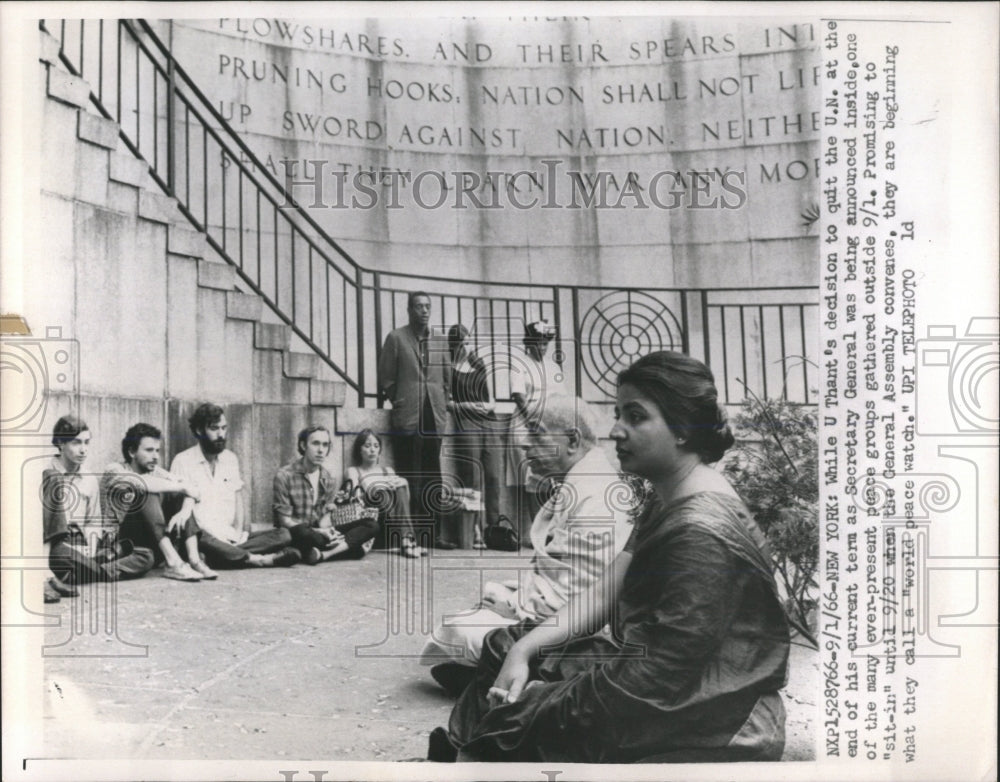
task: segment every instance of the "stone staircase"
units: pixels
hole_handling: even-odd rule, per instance
[[[255,294],[246,290],[235,268],[219,256],[206,239],[179,210],[177,201],[164,193],[149,172],[147,162],[134,156],[119,136],[119,124],[94,113],[88,82],[67,72],[59,58],[57,40],[41,30],[40,58],[47,98],[45,112],[76,112],[75,123],[69,116],[46,124],[47,128],[76,124],[76,139],[42,139],[43,156],[53,154],[74,162],[76,176],[66,176],[62,187],[50,178],[42,188],[64,198],[80,198],[79,181],[87,180],[86,200],[99,207],[151,225],[154,246],[162,246],[167,270],[168,343],[173,341],[173,349],[164,351],[171,380],[169,396],[220,397],[200,381],[198,367],[208,361],[213,328],[220,325],[226,354],[252,354],[252,361],[232,379],[251,383],[252,393],[242,386],[238,398],[253,403],[341,407],[345,402],[347,386],[309,347],[295,339],[292,329]],[[190,351],[177,342],[185,338],[190,340]],[[93,181],[106,177],[106,188]]]

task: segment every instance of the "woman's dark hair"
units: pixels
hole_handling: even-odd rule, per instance
[[[199,405],[188,420],[189,427],[192,433],[196,438],[200,438],[210,425],[217,423],[223,417],[224,413],[223,408],[212,403],[204,403]]]
[[[367,441],[369,437],[374,437],[378,443],[381,450],[382,447],[382,439],[372,429],[368,428],[360,431],[355,438],[353,443],[351,452],[352,456],[352,464],[356,466],[360,465],[361,461],[361,449]]]
[[[697,454],[704,463],[717,462],[735,441],[728,425],[726,412],[718,403],[718,394],[711,370],[701,362],[686,355],[671,351],[658,351],[640,358],[618,376],[618,385],[631,385],[656,405],[671,431],[683,441],[682,448]]]
[[[52,445],[59,449],[63,444],[71,442],[78,437],[83,431],[90,431],[87,423],[77,416],[72,414],[68,414],[59,418],[55,424],[53,429],[52,440]]]
[[[449,328],[448,335],[448,344],[452,362],[454,362],[458,348],[466,338],[469,333],[468,329],[458,322]]]
[[[161,430],[147,423],[137,423],[128,429],[121,443],[121,451],[125,462],[131,462],[132,454],[137,450],[141,440],[145,438],[162,439],[162,435]]]

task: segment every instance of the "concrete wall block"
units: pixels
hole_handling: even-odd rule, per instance
[[[315,355],[290,351],[282,352],[283,360],[283,371],[285,376],[291,378],[301,378],[310,379],[316,376],[319,365],[319,359]]]
[[[248,294],[231,291],[227,293],[226,310],[227,316],[232,319],[251,321],[259,321],[262,313],[263,304],[261,298],[254,294]]]
[[[114,150],[117,146],[119,130],[118,124],[111,120],[84,111],[80,111],[78,117],[77,137],[82,140],[109,150]]]
[[[122,213],[133,215],[138,214],[138,191],[133,187],[121,184],[110,180],[107,185],[107,199],[106,204],[108,209]]]
[[[309,384],[307,379],[290,379],[283,375],[283,354],[275,351],[254,350],[253,355],[253,385],[255,402],[265,404],[290,404],[306,406],[309,404]]]
[[[77,286],[75,335],[81,345],[81,387],[85,392],[129,395],[137,397],[162,398],[167,382],[167,317],[165,251],[165,237],[162,227],[137,220],[135,216],[77,204],[74,217],[74,248]],[[141,281],[144,296],[135,295],[137,281]]]
[[[47,66],[47,94],[54,99],[79,108],[86,108],[90,102],[90,86],[86,81],[51,66]]]
[[[39,232],[46,237],[44,251],[33,257],[24,259],[23,290],[24,308],[22,312],[34,334],[45,336],[47,327],[61,327],[63,338],[77,339],[76,291],[77,287],[75,278],[77,250],[75,246],[73,226],[78,205],[75,201],[42,192],[39,203]],[[80,361],[90,360],[88,356],[80,355]],[[8,377],[5,366],[4,377]]]
[[[255,326],[255,345],[256,349],[273,350],[288,350],[291,336],[291,328],[283,324],[279,324],[258,322]]]
[[[169,225],[168,230],[168,252],[195,258],[203,258],[206,251],[205,237],[199,232],[181,225]]]
[[[214,370],[212,387],[217,387],[219,391],[209,393],[224,402],[253,402],[253,365],[251,357],[255,352],[253,345],[253,323],[248,321],[223,318],[222,333],[224,344],[222,354],[210,356]],[[225,316],[224,303],[220,300],[218,304],[219,314]],[[200,294],[210,293],[217,299],[217,292],[201,289]]]
[[[193,346],[198,345],[198,299],[194,292],[198,290],[197,283],[197,260],[189,257],[167,253],[167,279],[166,297],[170,304],[167,311],[168,325],[168,396],[175,398],[196,398],[199,392],[198,377],[198,364]]]
[[[226,327],[230,324],[225,315],[225,295],[216,289],[200,287],[188,292],[196,301],[196,340],[190,345],[175,347],[188,356],[188,360],[197,363],[198,396],[210,399],[232,399],[233,394],[243,390],[236,388],[237,378],[228,376],[228,342]],[[241,358],[246,362],[247,358],[245,353]],[[199,262],[199,279],[201,266],[203,262]]]
[[[130,153],[123,153],[115,151],[110,156],[109,178],[113,181],[136,187],[143,187],[148,180],[148,164],[144,161],[135,157]]]
[[[310,406],[339,407],[343,405],[346,399],[347,385],[344,381],[335,382],[312,379],[309,381],[310,395]]]
[[[149,190],[140,190],[138,194],[138,213],[139,217],[155,222],[168,225],[172,222],[172,213],[175,209],[175,204],[172,198]]]
[[[60,69],[65,68],[59,58],[60,46],[58,41],[54,36],[43,30],[39,30],[39,60]]]
[[[72,179],[75,189],[74,198],[80,201],[102,207],[107,207],[108,179],[108,152],[104,147],[83,143],[77,140],[73,169],[67,169],[64,175]],[[134,210],[130,216],[134,219],[135,215]]]
[[[233,267],[225,264],[202,260],[198,263],[198,283],[200,287],[228,291],[232,291],[235,286],[235,273]],[[170,232],[174,230],[171,226]]]
[[[72,198],[76,196],[77,184],[74,174],[79,149],[85,146],[78,143],[74,131],[76,126],[78,109],[54,100],[44,100],[42,104],[42,126],[47,130],[40,134],[39,157],[39,183],[42,190]],[[95,151],[93,147],[87,147]]]

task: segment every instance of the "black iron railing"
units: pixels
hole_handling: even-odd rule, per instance
[[[628,289],[453,280],[425,275],[380,272],[362,267],[301,207],[235,131],[171,55],[170,49],[144,20],[42,20],[39,27],[59,40],[61,61],[70,72],[89,81],[94,111],[117,122],[126,148],[149,164],[150,174],[223,260],[234,267],[245,286],[259,295],[282,320],[357,393],[359,404],[380,403],[376,376],[377,356],[386,334],[404,318],[407,293],[423,289],[431,296],[436,328],[442,330],[459,321],[472,330],[475,342],[517,348],[526,323],[543,317],[557,326],[560,338],[553,349],[571,388],[586,398],[604,402],[614,394],[614,375],[638,354],[657,349],[684,350],[700,357],[713,368],[726,402],[742,401],[745,383],[758,394],[783,395],[795,402],[813,403],[815,380],[809,335],[817,333],[817,288],[805,287],[727,290],[699,289]],[[508,397],[505,373],[494,372],[494,392],[499,400]]]

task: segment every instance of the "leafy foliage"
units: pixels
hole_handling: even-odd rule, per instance
[[[793,405],[782,399],[761,399],[751,394],[734,420],[738,435],[737,443],[723,469],[726,475],[742,497],[767,536],[790,618],[811,633],[815,630],[816,578],[819,556],[818,502],[818,431],[816,414],[809,408]]]

